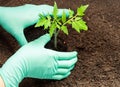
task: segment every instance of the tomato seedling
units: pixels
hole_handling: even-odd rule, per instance
[[[49,33],[51,37],[54,36],[54,46],[57,50],[57,37],[60,31],[63,31],[67,36],[68,34],[68,30],[67,26],[70,25],[71,25],[73,29],[75,29],[79,34],[81,30],[86,30],[84,31],[88,30],[88,26],[87,26],[85,21],[82,19],[84,15],[85,10],[88,8],[88,5],[82,5],[78,8],[77,9],[76,14],[73,13],[76,13],[72,10],[69,10],[69,14],[68,17],[64,11],[63,12],[61,17],[58,16],[58,8],[56,3],[55,1],[54,6],[52,16],[48,14],[49,15],[45,16],[41,14],[39,15],[40,17],[39,21],[36,23],[35,27],[45,26],[44,27],[44,29],[48,29],[49,31]]]

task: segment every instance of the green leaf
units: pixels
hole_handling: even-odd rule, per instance
[[[66,23],[71,25],[72,23],[72,21],[69,21]]]
[[[49,15],[47,15],[47,19],[50,20],[51,20],[51,16]]]
[[[39,14],[40,19],[41,18],[44,18],[45,16],[41,14]]]
[[[64,11],[63,10],[62,17],[62,22],[65,23],[66,21],[66,15]]]
[[[47,18],[45,23],[44,24],[44,29],[48,29],[49,26],[50,28],[51,22],[51,16],[50,15],[47,15],[46,19]]]
[[[56,2],[54,2],[53,16],[56,20],[57,19],[58,9]]]
[[[74,11],[69,9],[69,18],[73,17],[74,13]]]
[[[56,27],[59,29],[60,29],[60,25],[56,23]]]
[[[58,19],[53,21],[55,21],[60,25],[62,25],[61,20],[63,19],[60,18],[56,18]]]
[[[78,24],[76,22],[72,22],[72,28],[73,28],[78,32],[80,33],[80,29]]]
[[[81,31],[82,30],[86,30],[84,31],[88,30],[88,28],[85,21],[81,20],[80,20],[76,22],[78,25]]]
[[[77,15],[82,16],[83,16],[86,9],[87,9],[89,5],[81,5],[77,10]]]
[[[81,20],[82,18],[81,17],[77,17],[76,16],[75,21]]]
[[[51,22],[50,20],[46,20],[45,24],[44,25],[44,29],[47,29],[49,26],[50,28]]]
[[[61,29],[64,33],[68,35],[68,31],[67,26],[62,26]]]
[[[51,37],[53,36],[54,32],[55,28],[56,30],[56,26],[53,22],[52,25],[50,27],[49,33]]]
[[[47,18],[43,17],[42,18],[41,17],[37,23],[36,23],[35,27],[39,27],[44,25],[46,21],[46,19]]]

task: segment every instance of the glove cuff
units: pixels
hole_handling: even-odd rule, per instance
[[[6,87],[18,87],[20,82],[22,81],[25,76],[24,72],[23,71],[23,66],[22,68],[23,65],[18,61],[19,62],[15,61],[21,59],[15,56],[17,55],[13,55],[12,57],[8,59],[8,60],[2,67],[1,69],[0,67],[0,75],[2,78],[4,82],[5,86]]]
[[[10,82],[12,81],[8,80],[12,77],[8,77],[7,72],[3,72],[1,68],[0,71],[0,75],[2,79],[4,82],[5,87],[17,87],[19,86]]]

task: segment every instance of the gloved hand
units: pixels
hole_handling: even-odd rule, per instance
[[[0,70],[0,74],[3,79],[5,83],[6,87],[18,87],[18,85],[21,81],[23,78],[28,77],[43,79],[51,79],[60,80],[64,78],[65,78],[70,75],[71,71],[74,67],[76,62],[77,62],[77,52],[61,52],[55,51],[48,49],[44,48],[45,44],[50,40],[50,36],[51,35],[47,34],[43,36],[42,36],[38,39],[27,44],[23,46],[10,58],[8,60],[3,66]]]
[[[24,32],[23,32],[25,28],[34,24],[38,21],[39,17],[39,14],[41,14],[45,15],[50,14],[52,15],[53,10],[53,6],[45,5],[40,5],[26,4],[26,5],[15,7],[0,7],[0,25],[8,32],[13,36],[16,38],[20,45],[23,45],[27,43],[27,41],[24,35]],[[68,14],[69,13],[67,9],[63,9],[59,9],[58,16],[61,16],[63,11],[64,10],[66,13],[67,16]]]

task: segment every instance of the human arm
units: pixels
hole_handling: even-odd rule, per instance
[[[5,87],[4,81],[3,80],[0,75],[0,87]]]
[[[65,78],[69,76],[71,72],[71,71],[74,67],[76,62],[77,62],[77,52],[60,52],[44,48],[45,44],[50,40],[50,36],[51,35],[47,34],[43,36],[34,41],[31,42],[23,46],[13,55],[12,55],[2,67],[0,70],[0,74],[4,82],[6,87],[18,87],[19,83],[24,79],[22,78],[28,77],[42,79],[49,79],[60,80]]]
[[[27,42],[27,41],[24,34],[24,29],[30,26],[35,24],[38,20],[39,18],[39,14],[41,14],[45,15],[50,14],[52,15],[53,10],[53,6],[47,5],[37,5],[29,4],[25,4],[25,5],[14,7],[0,7],[0,24],[3,28],[4,29],[8,32],[14,37],[15,37],[17,41],[18,41],[21,46],[25,45]],[[69,13],[67,9],[63,9],[59,9],[58,12],[58,16],[61,16],[63,11],[64,10],[64,11],[66,14],[67,16],[68,14]]]

